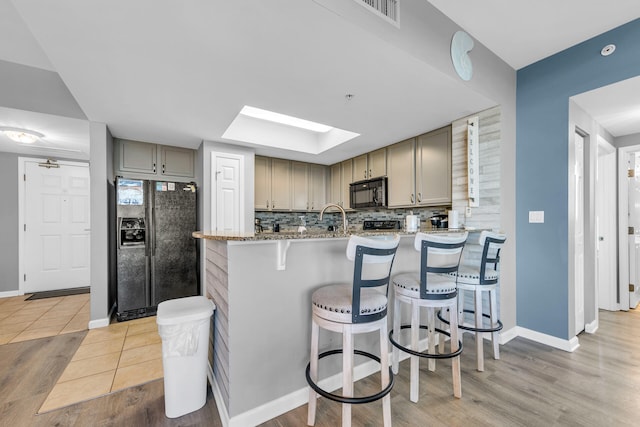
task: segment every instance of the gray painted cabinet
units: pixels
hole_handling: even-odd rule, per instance
[[[114,162],[115,174],[134,178],[163,180],[168,179],[179,181],[192,181],[195,175],[195,151],[190,149],[122,139],[116,139],[114,147]]]
[[[353,158],[339,163],[335,164],[330,167],[330,178],[331,182],[330,187],[330,194],[329,201],[339,205],[346,209],[350,208],[349,184],[354,181],[353,174]]]
[[[386,175],[386,147],[360,156],[353,159],[353,182],[365,179],[369,179]]]

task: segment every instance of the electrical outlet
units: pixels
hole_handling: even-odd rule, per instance
[[[466,207],[465,210],[465,216],[466,218],[470,218],[472,216],[472,212],[471,207]]]

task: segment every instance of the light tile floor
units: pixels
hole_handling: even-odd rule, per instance
[[[41,413],[97,397],[106,394],[162,378],[163,373],[161,339],[157,332],[156,317],[148,317],[125,322],[113,324],[108,327],[90,330],[39,411]]]
[[[163,377],[161,340],[158,334],[155,316],[112,324],[107,327],[90,330],[40,409],[39,413],[45,412],[123,389],[155,380]],[[26,301],[27,295],[0,299],[0,345],[41,338],[86,330],[90,319],[89,293],[69,296]]]
[[[29,295],[25,295],[0,299],[0,345],[5,344],[47,337],[86,330],[90,319],[90,313],[89,294],[81,294],[68,296],[25,301]]]

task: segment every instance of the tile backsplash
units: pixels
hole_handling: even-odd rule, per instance
[[[275,224],[279,224],[281,232],[295,232],[301,224],[300,216],[304,216],[307,230],[312,231],[322,231],[327,230],[330,225],[338,227],[342,227],[342,217],[340,213],[337,209],[333,208],[325,212],[322,221],[319,221],[319,212],[278,212],[256,211],[255,218],[261,219],[261,224],[264,230],[272,231]],[[352,231],[358,231],[362,229],[363,220],[400,220],[403,227],[405,218],[412,211],[414,215],[419,215],[422,229],[431,227],[429,220],[430,217],[437,214],[446,214],[450,206],[435,207],[406,209],[377,209],[353,211],[347,211],[346,215],[349,228]]]

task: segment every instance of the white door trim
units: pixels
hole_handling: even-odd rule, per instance
[[[27,256],[24,252],[25,243],[24,240],[25,209],[24,211],[25,197],[25,184],[26,162],[35,162],[42,163],[47,161],[48,158],[18,157],[18,224],[17,224],[19,239],[18,243],[19,263],[18,268],[19,272],[18,279],[18,295],[24,295],[24,277],[26,269],[25,262]],[[88,166],[88,162],[83,162],[56,160],[56,163],[62,166],[79,166],[81,167]]]
[[[596,199],[596,210],[597,214],[596,235],[597,260],[596,310],[600,308],[611,311],[619,310],[617,298],[618,293],[617,274],[617,231],[616,224],[606,220],[606,218],[616,218],[617,208],[615,200],[617,175],[616,168],[616,148],[598,134],[597,140],[598,148]],[[602,272],[599,267],[604,267]]]

